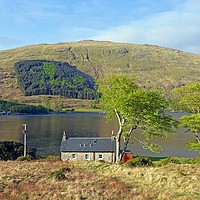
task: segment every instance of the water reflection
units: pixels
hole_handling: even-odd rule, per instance
[[[16,141],[23,142],[23,136],[21,131],[22,127],[22,124],[27,124],[28,129],[27,132],[27,144],[29,147],[33,147],[37,148],[40,155],[47,155],[51,154],[55,155],[59,155],[59,150],[60,142],[62,137],[63,131],[66,131],[68,137],[90,137],[94,136],[101,137],[107,137],[111,135],[112,129],[115,133],[118,129],[118,125],[116,121],[111,122],[107,123],[104,114],[88,113],[72,113],[70,114],[64,114],[42,115],[22,115],[0,116],[0,140],[12,140]],[[192,157],[200,155],[192,151],[188,151],[185,147],[185,143],[190,140],[194,138],[193,135],[185,133],[183,129],[180,129],[177,133],[165,139],[155,139],[155,142],[158,142],[163,148],[162,154],[155,154],[147,150],[145,150],[136,142],[131,141],[128,147],[130,149],[134,152],[135,155],[163,156],[173,156]],[[180,114],[174,113],[175,118],[179,118]]]

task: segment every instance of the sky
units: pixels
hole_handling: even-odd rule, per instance
[[[0,50],[4,50],[28,45],[45,43],[48,44],[85,40],[92,40],[105,41],[120,42],[138,44],[148,44],[168,47],[192,53],[200,54],[200,0],[0,0]]]

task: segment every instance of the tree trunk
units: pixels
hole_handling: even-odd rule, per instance
[[[120,138],[122,137],[117,136],[116,139],[116,163],[120,161]]]
[[[133,129],[132,127],[129,131],[129,132],[126,136],[126,138],[124,144],[123,149],[120,154],[119,157],[119,161],[121,161],[122,157],[126,150],[128,145],[131,134],[133,130]]]
[[[120,153],[121,155],[120,151],[121,141],[120,143],[121,139],[122,131],[122,126],[120,122],[119,124],[119,128],[116,138],[116,162],[119,162],[120,160]]]
[[[126,150],[130,139],[131,135],[133,131],[133,130],[137,129],[139,122],[139,120],[135,125],[134,127],[131,127],[127,135],[126,136],[126,140],[125,138],[123,149],[120,154],[120,158],[119,156],[121,162],[122,157]]]
[[[119,129],[116,137],[116,163],[120,161],[120,142],[123,129],[122,131],[122,129],[123,123],[124,125],[125,119],[123,118],[121,119],[119,114],[117,110],[115,110],[116,115],[118,120],[119,125]]]

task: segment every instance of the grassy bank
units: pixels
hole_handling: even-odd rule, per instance
[[[0,199],[67,199],[139,199],[143,200],[156,199],[178,199],[182,200],[191,199],[200,199],[199,181],[200,173],[199,168],[199,164],[176,164],[172,163],[159,167],[139,167],[129,168],[123,165],[112,164],[101,162],[62,162],[58,160],[37,160],[35,161],[25,162],[15,161],[0,161]]]
[[[79,112],[84,113],[102,113],[102,109],[98,109],[88,108],[83,109],[85,108],[75,108],[75,112],[77,112],[81,113]]]

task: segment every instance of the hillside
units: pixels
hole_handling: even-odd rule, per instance
[[[136,76],[139,84],[149,88],[163,88],[167,94],[173,88],[188,83],[200,81],[200,55],[187,53],[177,50],[151,45],[140,45],[124,43],[120,43],[91,41],[78,41],[80,42],[75,42],[52,44],[43,44],[27,46],[9,50],[0,51],[0,98],[18,100],[23,102],[30,100],[30,97],[24,97],[17,84],[16,74],[14,70],[14,65],[16,62],[28,60],[49,60],[66,62],[75,67],[82,72],[96,79],[101,79],[106,76],[113,74],[127,74]],[[34,97],[31,98],[33,101]]]
[[[121,165],[112,164],[100,162],[64,162],[52,160],[37,160],[35,161],[26,162],[16,161],[0,161],[0,199],[8,200],[15,199],[69,199],[92,199],[114,199],[120,199],[129,200],[133,199],[144,200],[155,199],[166,200],[170,199],[179,200],[192,200],[199,199],[199,164],[168,164],[159,168],[151,167],[143,167],[127,168]],[[59,172],[62,168],[65,176],[60,180],[54,179],[54,175]]]

